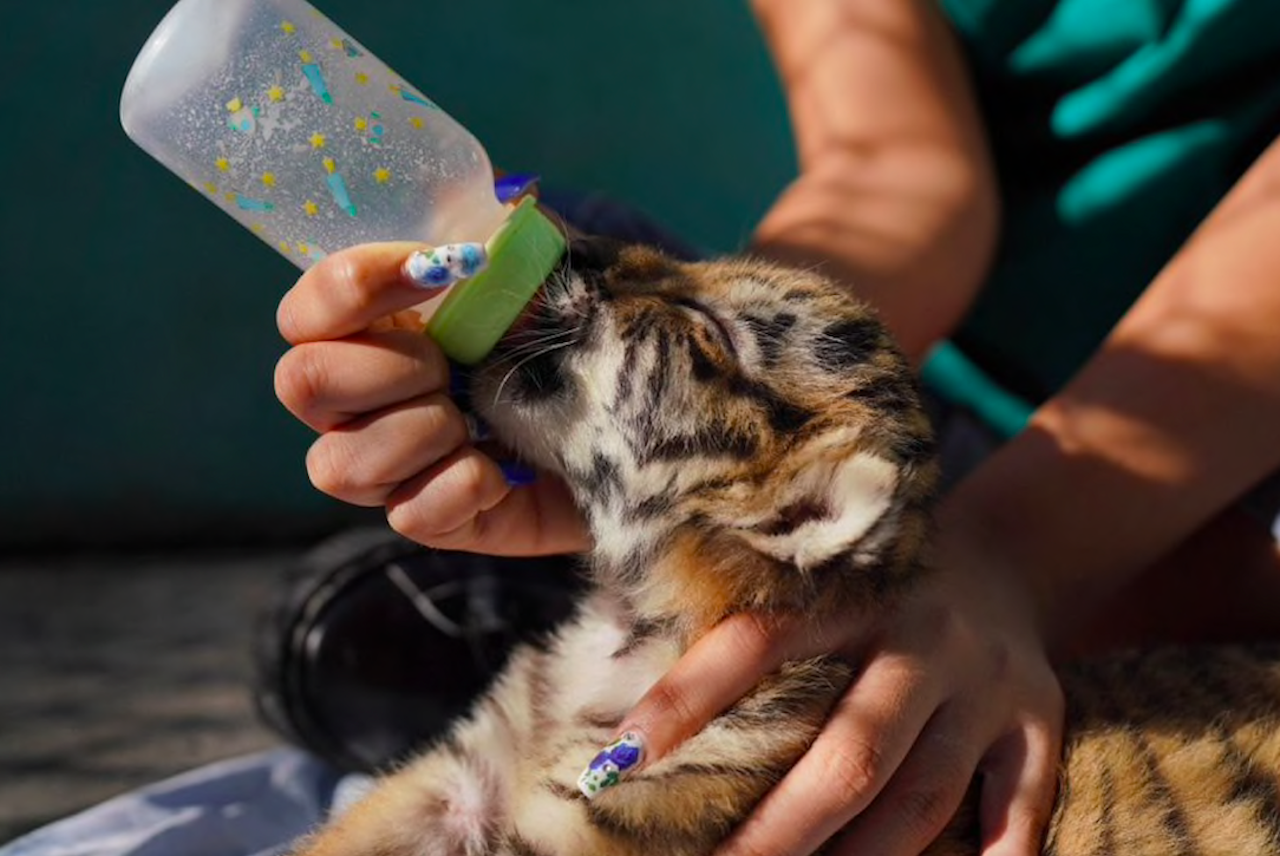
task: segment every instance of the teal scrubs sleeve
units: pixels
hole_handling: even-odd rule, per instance
[[[925,381],[949,400],[968,406],[1005,435],[1018,431],[1034,406],[1058,390],[1096,349],[1119,318],[1245,170],[1280,131],[1280,3],[1275,0],[941,0],[968,58],[998,170],[1004,208],[1001,242],[990,278],[963,326],[926,364]]]

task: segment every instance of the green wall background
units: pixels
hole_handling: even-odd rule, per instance
[[[316,534],[354,514],[311,489],[302,462],[310,436],[275,403],[272,369],[283,347],[274,330],[274,306],[298,272],[127,142],[117,123],[118,96],[133,57],[170,4],[167,0],[63,1],[5,0],[0,4],[7,72],[0,90],[0,293],[0,549],[136,543],[228,543]],[[602,191],[631,202],[709,250],[736,247],[794,170],[783,97],[743,0],[456,0],[319,0],[325,12],[472,130],[506,168],[537,171],[557,187]]]

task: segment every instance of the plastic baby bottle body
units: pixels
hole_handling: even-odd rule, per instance
[[[163,20],[138,58],[126,83],[120,111],[125,130],[141,147],[302,269],[339,248],[372,241],[418,240],[434,244],[488,240],[509,214],[494,196],[492,167],[482,145],[465,129],[304,0],[181,0]]]

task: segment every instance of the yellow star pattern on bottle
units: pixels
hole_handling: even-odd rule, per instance
[[[284,254],[288,255],[291,251],[291,246],[285,241],[281,240],[278,245],[279,250]]]
[[[299,51],[299,56],[302,62],[308,64],[313,63],[313,56],[310,52],[306,50]]]
[[[307,200],[302,207],[307,216],[312,217],[317,216],[319,211],[318,205],[311,200]]]
[[[328,174],[333,174],[336,170],[336,163],[333,158],[327,157],[322,160],[324,168]]]
[[[385,184],[389,182],[392,176],[391,171],[384,167],[376,170],[373,174],[375,181],[379,184]]]
[[[298,253],[304,256],[308,255],[309,251],[308,244],[301,242],[297,244],[297,249]]]
[[[309,141],[313,149],[323,149],[326,143],[326,136],[317,132],[312,135],[309,139]]]
[[[218,188],[213,182],[207,182],[203,185],[203,189],[211,195],[216,195],[218,192]]]
[[[238,96],[225,104],[226,108],[229,112],[235,113],[243,109],[243,102]]]
[[[356,83],[363,86],[368,85],[369,81],[368,75],[362,72],[357,72],[354,79]]]
[[[297,29],[296,25],[289,21],[283,21],[280,26],[281,30],[287,34],[293,35]]]
[[[331,39],[329,43],[331,47],[337,50],[343,50],[344,48],[341,39],[336,37]]]
[[[236,203],[238,197],[237,193],[233,191],[228,191],[224,197],[227,202],[232,204]]]
[[[230,167],[230,164],[228,159],[224,157],[215,160],[215,165],[218,170],[225,173],[229,171]]]
[[[284,100],[286,93],[284,89],[277,85],[268,90],[267,95],[271,102],[280,102]]]
[[[277,184],[277,178],[275,174],[271,172],[267,172],[262,175],[261,181],[265,187],[272,188]]]
[[[421,117],[414,116],[409,119],[410,124],[417,129],[422,129],[424,126],[424,122]]]
[[[354,120],[354,129],[361,132],[368,130],[368,122],[366,118],[359,117]]]

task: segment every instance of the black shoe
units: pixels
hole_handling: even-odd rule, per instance
[[[514,644],[543,634],[570,614],[574,597],[583,585],[573,558],[508,559],[426,549],[382,528],[347,532],[320,545],[293,569],[280,599],[265,615],[256,638],[257,705],[266,722],[287,740],[310,750],[343,770],[370,771],[384,767],[420,748],[466,711],[500,669]]]

